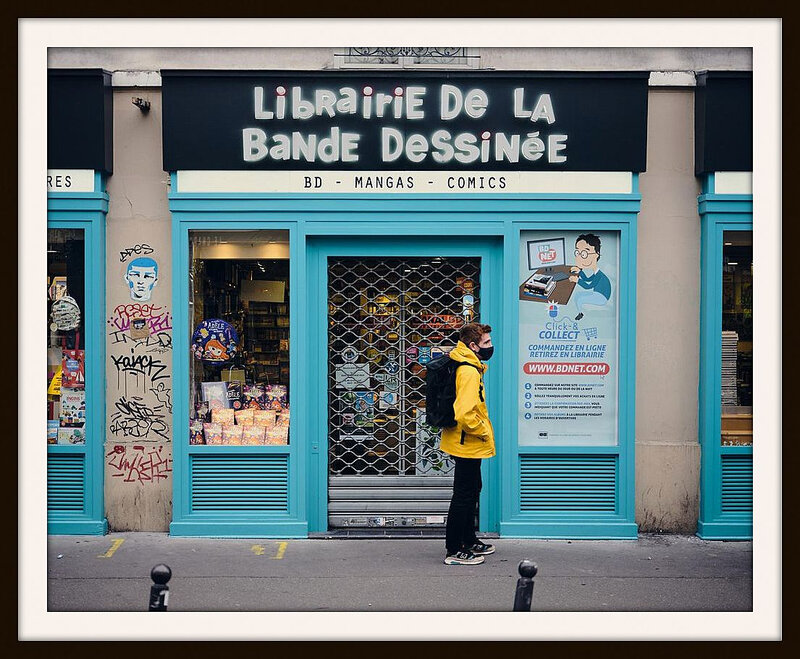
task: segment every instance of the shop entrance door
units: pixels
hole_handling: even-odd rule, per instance
[[[452,487],[453,462],[438,450],[439,432],[425,422],[425,369],[428,362],[456,346],[459,328],[466,322],[482,321],[481,295],[485,261],[480,254],[454,254],[452,248],[440,251],[428,244],[424,256],[412,255],[421,249],[409,246],[405,253],[394,244],[391,255],[330,256],[319,264],[327,269],[327,482],[328,490],[327,523],[328,529],[444,528]]]

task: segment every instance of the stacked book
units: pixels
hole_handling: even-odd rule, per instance
[[[721,381],[721,401],[722,405],[737,405],[737,377],[738,333],[734,331],[722,331],[722,338]]]
[[[552,276],[543,274],[535,274],[524,283],[523,288],[524,294],[533,297],[538,297],[547,299],[554,289],[557,283]]]

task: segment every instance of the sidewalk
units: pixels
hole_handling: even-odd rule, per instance
[[[752,542],[705,541],[695,536],[641,534],[638,540],[616,541],[489,539],[498,550],[479,566],[444,566],[444,539],[229,539],[172,537],[153,533],[113,533],[106,536],[52,536],[48,537],[47,586],[48,611],[147,612],[152,567],[162,562],[170,567],[168,611],[396,612],[401,611],[479,611],[512,612],[519,562],[527,558],[537,563],[532,611],[750,611],[752,607]]]

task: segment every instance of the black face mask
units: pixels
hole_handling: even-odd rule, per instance
[[[486,361],[490,359],[493,354],[494,350],[494,346],[490,346],[488,347],[480,347],[476,354],[481,360]]]

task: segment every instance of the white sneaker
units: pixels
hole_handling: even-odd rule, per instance
[[[460,551],[453,554],[448,554],[444,560],[444,564],[453,565],[477,565],[483,563],[485,560],[483,556],[478,556],[466,551]]]

